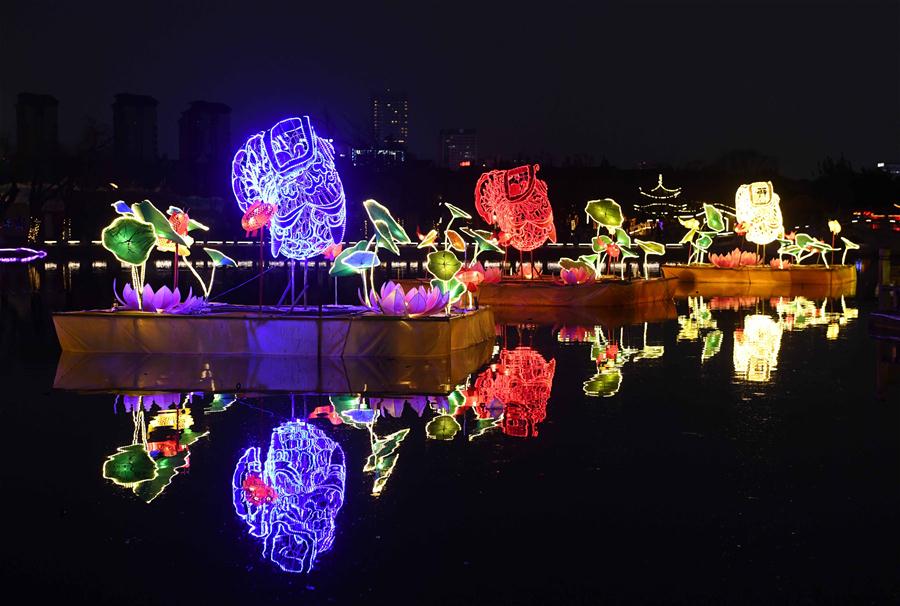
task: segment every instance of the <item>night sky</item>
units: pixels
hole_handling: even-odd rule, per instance
[[[22,91],[52,94],[59,99],[62,144],[76,143],[87,115],[111,125],[111,105],[115,92],[145,93],[158,98],[160,151],[177,158],[177,118],[192,100],[222,101],[233,107],[233,139],[263,129],[287,114],[310,113],[321,125],[327,112],[338,139],[369,134],[369,94],[385,86],[408,92],[412,152],[434,159],[441,127],[473,127],[479,130],[483,155],[551,154],[558,159],[583,152],[624,167],[660,162],[679,164],[712,160],[727,150],[753,148],[776,157],[786,175],[810,176],[825,155],[844,156],[859,168],[884,160],[900,161],[900,1],[795,2],[636,2],[534,3],[452,2],[368,2],[355,7],[339,2],[275,2],[253,1],[56,2],[12,0],[0,7],[0,134],[15,138],[15,95]]]

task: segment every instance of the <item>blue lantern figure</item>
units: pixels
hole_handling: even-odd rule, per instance
[[[289,572],[310,572],[319,554],[331,548],[335,532],[335,519],[344,501],[346,469],[342,448],[321,430],[305,422],[291,421],[273,429],[266,458],[261,460],[258,446],[247,449],[236,465],[232,483],[233,504],[237,515],[248,525],[251,535],[264,539],[263,553],[283,570]]]
[[[232,188],[241,211],[245,212],[255,203],[259,201],[273,205],[275,211],[270,224],[272,254],[276,257],[282,255],[288,259],[303,260],[319,254],[329,245],[339,243],[343,240],[346,216],[346,202],[342,184],[334,163],[334,149],[330,142],[316,135],[308,116],[284,119],[266,131],[254,135],[237,151],[232,164]]]

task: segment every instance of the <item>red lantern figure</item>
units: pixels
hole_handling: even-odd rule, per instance
[[[495,170],[482,174],[477,183],[475,191],[476,210],[485,221],[498,227],[510,245],[521,251],[530,251],[544,244],[548,239],[552,242],[557,242],[552,210],[547,192],[547,184],[536,176],[539,164],[522,166],[508,170]]]
[[[474,386],[478,401],[489,408],[501,403],[504,407],[502,428],[503,434],[519,437],[534,437],[538,435],[537,425],[546,418],[546,408],[549,398],[555,371],[555,359],[548,362],[535,350],[527,347],[520,347],[510,350],[501,350],[498,363],[485,370],[476,380]]]
[[[275,211],[274,205],[257,200],[247,210],[244,214],[241,221],[242,228],[245,229],[246,235],[254,234],[261,229],[268,226]]]

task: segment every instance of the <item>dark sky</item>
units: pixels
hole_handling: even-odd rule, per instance
[[[14,101],[18,91],[47,92],[59,98],[62,143],[76,142],[87,115],[111,124],[111,98],[117,91],[150,94],[159,100],[160,151],[177,157],[177,118],[192,99],[218,100],[233,106],[233,138],[261,130],[285,115],[308,113],[322,123],[326,107],[338,136],[367,131],[370,92],[388,86],[408,92],[412,151],[423,156],[436,156],[438,129],[449,126],[477,127],[485,154],[550,153],[558,157],[585,152],[627,168],[641,161],[680,163],[711,160],[729,149],[754,148],[777,157],[787,175],[808,176],[825,155],[844,156],[858,166],[885,159],[900,161],[900,1],[856,1],[830,2],[709,0],[705,2],[507,2],[368,2],[357,5],[333,1],[268,2],[261,0],[116,2],[0,1],[0,132],[14,137]]]

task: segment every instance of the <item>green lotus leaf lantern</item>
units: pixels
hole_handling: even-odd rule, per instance
[[[356,269],[345,263],[345,260],[351,255],[357,252],[365,251],[367,245],[367,241],[361,241],[350,247],[345,248],[334,260],[329,270],[329,274],[338,277],[342,277],[354,275],[358,273]]]
[[[716,233],[723,231],[725,227],[724,219],[722,213],[711,204],[704,204],[703,206],[705,214],[707,226]]]
[[[449,296],[448,303],[453,304],[465,293],[467,289],[465,284],[455,277],[454,277],[449,280],[441,280],[437,278],[430,280],[430,286],[433,288],[438,288]]]
[[[639,239],[635,239],[634,241],[644,252],[644,275],[645,279],[649,279],[649,274],[647,266],[647,257],[650,255],[661,255],[665,254],[665,245],[652,241],[643,241]]]
[[[443,250],[435,251],[428,254],[426,268],[433,275],[440,280],[447,281],[453,278],[462,265],[456,255],[449,251]]]
[[[458,219],[470,220],[473,218],[470,214],[454,205],[449,203],[443,203],[446,207],[451,213],[452,219]]]
[[[707,234],[703,233],[693,244],[696,248],[705,251],[712,245],[713,240],[711,236]]]
[[[608,198],[606,199],[594,200],[587,202],[585,210],[590,219],[599,225],[605,227],[612,233],[621,226],[624,220],[622,210],[620,205],[612,199]]]
[[[236,266],[236,262],[231,258],[218,250],[204,247],[203,249],[213,262],[215,267]]]
[[[616,243],[620,246],[632,246],[632,239],[625,230],[620,227],[615,229],[615,235]]]
[[[475,255],[477,257],[478,252],[482,251],[502,253],[502,250],[491,232],[484,230],[471,229],[467,227],[461,227],[460,231],[472,238],[476,245],[477,249]]]
[[[381,263],[376,253],[370,251],[362,250],[360,251],[355,251],[346,257],[343,262],[346,266],[351,268],[357,273],[364,270],[376,267]]]
[[[390,235],[391,233],[389,225],[383,220],[380,219],[373,222],[377,236],[377,245],[390,251],[395,255],[399,255],[399,248],[393,237]]]
[[[373,199],[370,199],[363,202],[364,207],[370,220],[381,238],[399,243],[410,243],[411,240],[403,228],[393,217],[387,208]]]
[[[149,200],[144,200],[140,202],[132,204],[132,211],[137,218],[152,224],[156,232],[157,236],[164,238],[181,245],[188,246],[192,243],[193,239],[177,234],[172,227],[167,217]]]
[[[110,251],[121,262],[135,266],[139,266],[146,262],[153,248],[157,242],[157,233],[153,225],[149,223],[130,216],[120,216],[101,231],[101,240],[103,247]]]

